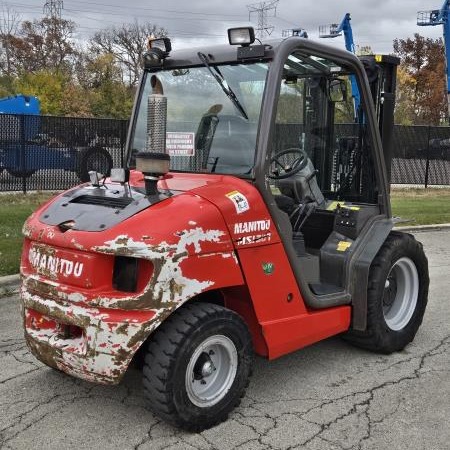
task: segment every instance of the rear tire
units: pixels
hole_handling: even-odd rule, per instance
[[[86,182],[90,180],[89,171],[93,170],[99,172],[105,176],[109,176],[113,165],[113,161],[111,156],[108,151],[103,148],[99,147],[95,147],[86,150],[81,154],[77,171],[77,175],[82,182]]]
[[[429,284],[428,263],[421,244],[411,235],[394,231],[390,234],[374,259],[370,268],[367,299],[368,305],[366,330],[362,332],[353,330],[347,333],[344,338],[354,344],[369,350],[387,354],[401,350],[413,340],[420,325],[426,308]]]
[[[209,428],[225,420],[231,410],[237,406],[247,387],[253,361],[253,349],[251,337],[245,323],[239,315],[221,306],[204,303],[196,303],[182,307],[167,319],[155,332],[151,337],[144,363],[143,372],[144,395],[149,409],[163,419],[179,427],[196,432]]]

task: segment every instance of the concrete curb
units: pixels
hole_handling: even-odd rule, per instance
[[[0,297],[10,293],[14,293],[18,291],[19,286],[20,282],[20,277],[19,273],[18,274],[0,277]],[[450,230],[450,222],[445,224],[422,225],[416,226],[409,226],[395,227],[394,229],[398,231],[411,232],[422,232],[431,231]]]
[[[12,275],[1,277],[0,278],[0,297],[5,296],[8,294],[15,293],[17,292],[19,287],[20,281],[20,275],[18,274],[14,274],[16,275]]]
[[[416,232],[433,231],[446,230],[450,229],[450,223],[445,223],[447,224],[436,224],[426,225],[410,226],[406,226],[396,227],[393,229],[400,231],[407,231]]]

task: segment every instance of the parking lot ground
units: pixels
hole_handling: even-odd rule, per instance
[[[258,358],[248,391],[241,404],[224,424],[198,434],[187,433],[176,429],[156,418],[145,409],[141,393],[140,373],[135,369],[130,370],[120,386],[99,386],[78,380],[43,366],[29,354],[22,336],[19,299],[14,295],[0,299],[0,449],[64,449],[77,448],[102,449],[289,449],[300,448],[309,450],[326,449],[445,449],[450,445],[450,302],[450,231],[427,231],[416,235],[424,244],[429,260],[431,280],[428,310],[414,342],[403,351],[392,355],[377,355],[352,347],[339,338],[333,338],[271,362]]]

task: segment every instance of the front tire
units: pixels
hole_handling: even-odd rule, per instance
[[[221,306],[204,303],[197,303],[183,307],[167,319],[152,336],[148,348],[143,369],[143,378],[144,392],[148,408],[161,418],[175,425],[191,431],[200,431],[226,420],[230,411],[240,403],[240,399],[244,394],[251,371],[253,356],[252,340],[246,325],[239,315]]]
[[[428,263],[421,244],[411,235],[393,231],[388,237],[373,261],[370,269],[367,300],[367,329],[363,332],[351,331],[344,335],[345,339],[358,346],[374,351],[387,354],[401,350],[413,340],[422,321],[427,302],[429,282]]]

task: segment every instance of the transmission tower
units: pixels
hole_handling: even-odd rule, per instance
[[[45,15],[50,18],[55,18],[60,20],[61,18],[61,14],[63,7],[63,0],[46,0],[46,2],[43,9]]]
[[[268,1],[263,1],[258,3],[247,5],[249,12],[249,21],[251,20],[252,14],[257,14],[258,26],[256,29],[256,34],[259,39],[264,39],[266,36],[271,34],[275,26],[270,25],[268,19],[270,17],[276,17],[276,10],[279,0],[270,0]]]

